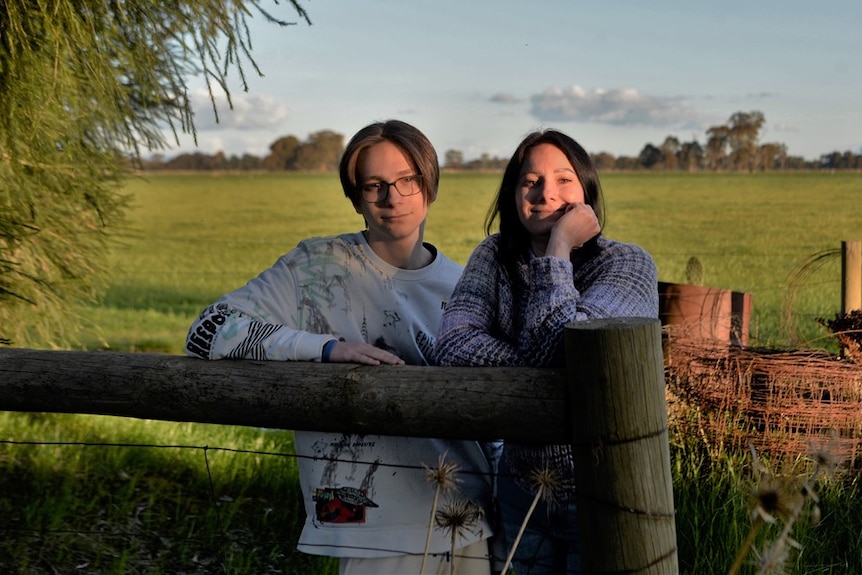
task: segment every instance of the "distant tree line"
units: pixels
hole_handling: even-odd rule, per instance
[[[167,160],[161,155],[154,155],[148,160],[142,161],[142,167],[146,170],[186,170],[217,171],[221,170],[258,171],[289,171],[322,172],[336,171],[344,146],[344,135],[328,130],[324,130],[309,135],[308,139],[304,142],[292,135],[279,138],[269,146],[270,153],[263,158],[249,154],[227,156],[221,151],[213,155],[198,153],[185,153]]]
[[[765,123],[764,114],[758,111],[734,113],[725,125],[712,126],[706,132],[706,142],[702,144],[696,140],[681,142],[676,136],[669,136],[658,146],[648,142],[636,157],[626,156],[615,156],[607,152],[591,154],[598,170],[605,171],[632,171],[637,170],[694,172],[705,171],[724,171],[751,172],[785,170],[862,170],[862,155],[850,151],[826,153],[814,160],[788,155],[786,145],[779,142],[760,143],[760,133]],[[145,170],[193,170],[292,171],[327,172],[336,171],[344,143],[344,136],[328,130],[311,134],[305,142],[292,135],[280,138],[269,146],[270,153],[262,158],[248,154],[227,157],[221,151],[212,156],[200,153],[178,155],[168,161],[162,156],[154,156],[142,164]],[[484,154],[476,159],[466,160],[461,150],[449,149],[443,156],[443,168],[448,170],[469,171],[502,170],[509,159]]]

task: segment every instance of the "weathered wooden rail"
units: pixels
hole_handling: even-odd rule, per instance
[[[409,366],[378,366],[237,360],[207,361],[188,357],[149,353],[80,352],[0,348],[0,410],[13,411],[78,413],[299,430],[328,431],[337,430],[350,433],[474,439],[497,438],[556,443],[570,442],[570,430],[565,419],[565,370],[498,368],[452,368]]]

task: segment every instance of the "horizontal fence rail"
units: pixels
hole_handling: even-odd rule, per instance
[[[522,368],[457,368],[410,366],[379,366],[238,360],[211,361],[165,354],[64,351],[0,348],[0,411],[75,413],[311,431],[332,431],[333,423],[344,433],[392,435],[454,439],[500,439],[545,443],[570,443],[565,404],[565,370]]]

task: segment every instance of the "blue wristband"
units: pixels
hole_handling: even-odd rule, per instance
[[[323,362],[330,362],[330,356],[332,349],[338,340],[329,340],[324,346],[322,351],[321,360]]]

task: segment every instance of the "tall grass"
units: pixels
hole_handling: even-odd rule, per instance
[[[692,575],[706,574],[721,575],[729,573],[734,561],[758,521],[757,508],[763,505],[763,483],[758,481],[759,474],[752,455],[747,453],[709,449],[695,437],[672,435],[671,448],[673,485],[677,519],[676,524],[681,574]],[[862,573],[862,502],[859,478],[836,470],[814,482],[810,501],[802,501],[803,494],[799,488],[811,475],[816,464],[806,457],[798,460],[776,463],[774,470],[767,465],[777,486],[776,496],[804,506],[799,518],[791,526],[789,534],[794,543],[778,570],[762,570],[761,558],[780,539],[785,523],[779,520],[754,533],[753,548],[743,555],[740,574],[782,573],[801,575]]]
[[[19,574],[44,573],[335,573],[333,561],[300,554],[294,548],[305,515],[298,489],[291,432],[74,415],[0,414],[0,507],[0,571]],[[832,317],[840,304],[840,260],[828,261],[791,294],[788,289],[794,274],[813,254],[840,247],[840,241],[862,236],[862,178],[855,174],[665,175],[606,174],[602,180],[607,202],[606,235],[642,245],[655,257],[661,280],[684,282],[686,261],[694,255],[703,263],[705,285],[753,293],[752,342],[761,345],[792,346],[824,341],[816,317]],[[305,237],[362,229],[363,222],[340,192],[336,175],[153,175],[129,181],[127,188],[135,207],[112,252],[113,279],[102,301],[78,309],[88,322],[79,335],[80,348],[181,353],[188,325],[200,310],[224,292],[240,286]],[[748,454],[715,452],[697,437],[672,432],[673,472],[681,573],[694,575],[726,573],[751,523],[751,463]],[[823,521],[818,525],[800,525],[795,535],[802,545],[788,573],[862,573],[862,511],[857,480],[819,484]],[[500,177],[495,174],[445,174],[426,229],[426,238],[462,264],[484,235],[483,222]],[[53,445],[44,442],[134,444],[141,447]],[[782,320],[789,305],[794,326]]]
[[[79,573],[96,574],[260,573],[321,574],[331,572],[333,561],[298,553],[294,548],[305,515],[297,481],[292,432],[210,425],[77,415],[0,413],[0,514],[0,572],[6,574]]]

